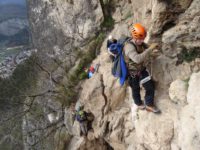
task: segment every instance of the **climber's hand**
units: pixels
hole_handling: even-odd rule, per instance
[[[158,48],[158,43],[152,43],[149,47],[149,49],[154,50],[156,48]]]

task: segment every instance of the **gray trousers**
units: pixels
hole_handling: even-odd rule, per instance
[[[81,131],[84,135],[87,135],[88,130],[88,126],[87,125],[88,121],[84,121],[80,123],[80,127]]]

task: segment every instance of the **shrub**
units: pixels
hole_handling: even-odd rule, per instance
[[[68,81],[65,82],[63,86],[60,90],[62,90],[63,94],[59,99],[65,99],[65,105],[68,106],[73,102],[74,103],[77,98],[78,94],[76,87],[81,80],[86,79],[88,75],[87,74],[85,71],[85,67],[88,67],[90,63],[94,60],[97,54],[100,50],[99,50],[103,41],[105,37],[105,34],[101,33],[102,34],[99,34],[97,38],[93,40],[88,44],[86,52],[76,52],[81,55],[81,57],[79,63],[76,68],[75,71],[68,75]]]
[[[182,51],[177,55],[178,59],[177,64],[180,64],[184,61],[189,63],[190,62],[194,60],[196,59],[194,58],[200,58],[200,53],[199,48],[196,48],[189,50],[184,47]]]

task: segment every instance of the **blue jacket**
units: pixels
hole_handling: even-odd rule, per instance
[[[124,43],[114,43],[110,45],[109,48],[110,52],[111,52],[115,54],[116,54],[116,56],[114,60],[112,69],[112,73],[115,77],[119,77],[120,79],[120,85],[122,86],[124,83],[126,79],[127,75],[127,69],[126,64],[124,59],[123,50]]]
[[[89,70],[88,77],[89,78],[91,78],[92,77],[94,73],[93,73],[90,71]]]

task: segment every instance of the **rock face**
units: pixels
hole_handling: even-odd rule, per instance
[[[157,36],[165,30],[172,26],[176,21],[176,20],[179,16],[179,14],[183,13],[190,5],[191,4],[191,0],[184,0],[186,1],[178,0],[173,0],[169,2],[168,1],[158,0],[155,1],[153,0],[148,1],[148,3],[144,0],[139,1],[139,2],[136,0],[132,0],[132,5],[134,13],[134,22],[140,22],[144,24],[149,30],[149,33],[154,35],[156,34]]]
[[[55,1],[47,0],[40,0],[32,1],[28,1],[30,22],[31,24],[33,40],[33,44],[39,49],[40,49],[42,53],[46,53],[48,57],[58,58],[62,62],[66,60],[68,65],[72,66],[74,62],[74,58],[72,54],[74,47],[79,47],[85,43],[90,38],[94,37],[98,30],[100,25],[103,20],[103,16],[102,11],[100,4],[97,0],[92,1],[86,0],[81,1],[81,0],[75,1],[77,2],[71,1],[67,1],[63,2],[62,0]]]
[[[199,58],[194,58],[188,62],[186,57],[181,56],[185,47],[188,53],[197,47],[198,43],[197,35],[199,27],[197,21],[200,3],[196,0],[193,1],[173,1],[171,5],[164,1],[148,1],[148,5],[145,1],[136,2],[132,1],[134,13],[134,22],[138,21],[148,25],[151,24],[148,28],[150,41],[161,41],[161,45],[162,55],[152,62],[153,66],[152,70],[154,79],[157,83],[155,100],[157,105],[162,111],[162,115],[157,115],[143,111],[137,111],[134,106],[131,107],[133,102],[130,91],[126,86],[120,87],[118,81],[110,74],[111,62],[106,51],[106,43],[104,42],[102,46],[100,56],[93,61],[93,64],[100,63],[99,71],[90,79],[84,82],[82,86],[83,89],[80,95],[80,100],[84,105],[87,112],[92,112],[95,117],[92,125],[93,129],[94,137],[98,139],[104,138],[112,148],[118,150],[129,149],[134,150],[138,149],[145,150],[143,149],[155,150],[164,149],[162,150],[192,149],[199,150],[199,140],[198,117],[195,117],[199,114],[198,103],[198,90],[199,86],[198,82],[199,68]],[[126,19],[125,24],[121,23],[116,24],[114,29],[111,34],[118,39],[123,34],[128,35],[128,27],[129,23]],[[118,14],[117,10],[112,15]],[[157,38],[162,36],[162,41]],[[188,17],[189,14],[195,17]],[[119,17],[115,19],[121,20]]]
[[[33,115],[34,111],[25,115],[23,125],[24,133],[25,149],[31,149],[34,144],[42,137],[47,135],[53,132],[53,134],[43,141],[43,145],[37,145],[35,149],[48,149],[49,147],[59,149],[93,149],[102,150],[106,149],[123,150],[176,150],[180,149],[187,150],[196,150],[200,149],[200,122],[199,117],[200,111],[198,103],[199,95],[199,71],[200,67],[199,54],[199,11],[200,4],[199,0],[173,0],[169,2],[161,0],[138,1],[134,0],[115,0],[111,2],[92,0],[94,1],[85,0],[69,1],[36,0],[34,1],[28,0],[30,21],[34,46],[39,50],[38,54],[41,60],[38,64],[40,71],[36,88],[33,91],[34,94],[28,97],[26,101],[29,105],[34,106],[35,110],[38,114]],[[91,78],[81,82],[78,95],[78,102],[83,104],[85,111],[92,113],[94,117],[92,124],[92,128],[86,137],[80,137],[80,131],[78,122],[73,120],[73,111],[64,105],[65,99],[61,101],[57,101],[55,97],[62,94],[58,89],[65,83],[69,83],[67,76],[69,69],[75,65],[77,60],[76,51],[78,47],[83,52],[85,44],[97,35],[104,17],[101,6],[108,4],[112,4],[111,15],[116,22],[113,29],[110,33],[113,37],[118,38],[122,35],[129,35],[129,28],[132,22],[140,22],[147,26],[148,34],[147,42],[155,41],[160,43],[161,55],[152,62],[151,72],[156,84],[155,104],[163,111],[159,116],[145,111],[138,111],[133,103],[130,89],[127,84],[120,88],[118,80],[111,75],[111,66],[112,64],[106,49],[106,38],[100,48],[100,53],[91,65],[100,64],[98,71]],[[56,115],[51,123],[48,119],[49,114]],[[43,130],[37,130],[32,136],[28,134],[35,128]],[[55,143],[55,138],[62,143],[57,147]],[[37,115],[41,116],[38,123]],[[25,110],[30,107],[23,106]]]
[[[74,122],[67,122],[71,119],[64,118],[67,107],[65,108],[68,102],[64,96],[66,91],[66,84],[70,85],[69,88],[72,88],[68,77],[68,73],[75,64],[78,59],[77,53],[82,52],[82,53],[86,52],[86,47],[97,35],[103,20],[103,13],[99,1],[96,0],[92,1],[87,0],[71,1],[62,1],[42,0],[34,1],[28,0],[29,17],[32,34],[32,39],[34,47],[37,48],[37,56],[40,61],[35,62],[39,73],[37,77],[38,82],[37,82],[35,87],[28,90],[34,95],[32,98],[28,97],[25,99],[25,103],[30,104],[30,107],[26,105],[24,107],[24,111],[27,112],[23,117],[23,126],[22,124],[23,131],[24,145],[25,149],[29,149],[33,148],[38,149],[63,149],[67,147],[67,143],[70,143],[69,139],[73,137],[70,136],[77,130],[73,132],[69,130],[76,126],[70,125]],[[91,143],[86,142],[90,147]]]
[[[198,102],[199,100],[199,88],[200,88],[198,84],[199,84],[199,77],[200,73],[199,72],[197,73],[192,74],[189,82],[189,86],[187,95],[187,99],[188,105],[183,108],[182,111],[181,122],[181,126],[179,136],[179,143],[183,146],[181,147],[183,150],[190,149],[195,149],[195,150],[200,148],[200,142],[199,133],[200,135],[199,125],[200,121],[198,116],[199,114],[199,109],[200,107]],[[191,129],[193,130],[188,130]],[[192,143],[194,144],[191,144]]]
[[[186,100],[187,88],[187,84],[185,80],[185,82],[179,79],[177,79],[177,80],[171,83],[169,90],[169,95],[172,101],[176,103],[182,104],[186,104]]]

